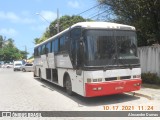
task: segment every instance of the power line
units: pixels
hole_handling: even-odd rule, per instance
[[[91,10],[102,5],[102,3],[99,4],[94,6],[80,13],[76,14],[76,16],[78,16]],[[89,19],[93,18],[104,13],[105,12],[109,10],[106,10],[100,13],[98,12],[99,13],[95,15],[90,18]],[[64,24],[68,23],[68,24],[72,22],[75,18],[72,19],[72,20],[68,22],[68,21],[60,25],[59,26],[59,27],[64,25]],[[55,29],[55,27],[52,28]],[[94,14],[95,14],[95,13],[94,12]]]
[[[99,4],[94,6],[76,15],[78,16],[86,12],[88,12],[88,11],[93,9],[103,4],[101,3]]]
[[[101,3],[99,4],[94,6],[82,12],[77,14],[76,16],[78,16],[93,9],[103,4]],[[44,18],[41,14],[37,13],[35,14],[39,15],[48,22],[50,22]],[[63,23],[62,25],[57,25],[58,29],[60,26],[62,26],[67,23],[67,22]],[[54,29],[56,29],[56,27],[51,25],[53,28]],[[59,21],[58,18],[57,16],[57,21]],[[70,24],[71,22],[72,21],[69,22]],[[59,33],[59,28],[58,31]],[[57,14],[58,14],[58,13],[57,12]]]
[[[93,16],[87,19],[91,19],[104,13],[110,9],[108,9],[104,11]]]
[[[99,4],[94,6],[82,12],[77,14],[76,16],[78,16],[93,9],[103,4],[101,3]],[[59,26],[62,26],[67,23],[71,23],[72,21],[68,22],[66,22]],[[75,18],[74,17],[74,19],[75,19]]]
[[[102,6],[100,6],[99,9],[98,13],[99,15],[100,10]],[[100,16],[98,15],[97,17],[97,21],[98,21]]]

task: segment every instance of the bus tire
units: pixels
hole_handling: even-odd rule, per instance
[[[42,81],[43,80],[42,77],[41,70],[39,70],[39,80]]]
[[[72,85],[72,84],[69,76],[66,76],[66,80],[65,85],[67,94],[71,96],[72,94],[73,96]]]
[[[33,77],[38,77],[34,74],[33,72]]]

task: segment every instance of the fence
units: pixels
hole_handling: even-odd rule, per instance
[[[153,73],[157,73],[157,74],[160,78],[160,47],[158,44],[157,46],[153,46],[139,47],[138,50],[138,55],[140,59],[141,69],[142,67],[142,73],[146,73],[149,72]]]

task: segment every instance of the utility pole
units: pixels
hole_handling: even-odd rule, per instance
[[[59,33],[59,9],[57,9],[57,26],[56,24],[57,29],[57,33]]]
[[[56,26],[57,30],[57,34],[58,33],[60,32],[60,28],[59,21],[60,23],[59,18],[59,9],[57,7],[57,23],[54,27],[53,25],[54,30]],[[50,22],[44,17],[39,13],[36,13],[36,15],[38,15],[42,18],[52,26],[52,24],[50,24]]]

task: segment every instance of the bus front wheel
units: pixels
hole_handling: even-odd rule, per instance
[[[42,78],[41,70],[39,70],[39,77],[40,81],[44,80]]]
[[[66,90],[69,95],[73,95],[72,86],[72,84],[69,76],[67,76],[66,79]]]

